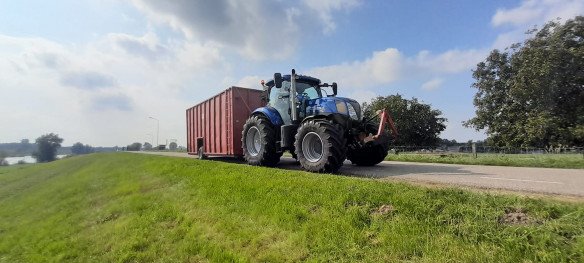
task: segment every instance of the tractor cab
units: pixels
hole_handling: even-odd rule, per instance
[[[301,75],[295,75],[295,100],[297,105],[296,109],[298,113],[298,118],[301,119],[307,116],[306,107],[312,102],[318,99],[337,96],[337,83],[330,85],[327,83],[321,84],[320,80],[313,77]],[[264,91],[266,92],[267,106],[276,110],[279,114],[282,120],[283,124],[288,125],[293,123],[292,118],[292,114],[290,93],[292,89],[291,75],[281,75],[276,72],[274,79],[264,84]],[[333,90],[322,89],[326,87],[331,87]]]

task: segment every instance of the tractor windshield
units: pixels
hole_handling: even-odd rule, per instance
[[[321,98],[322,96],[321,89],[319,88],[317,84],[301,83],[297,83],[296,86],[297,93],[300,95],[304,95],[306,96],[310,99],[314,99]]]

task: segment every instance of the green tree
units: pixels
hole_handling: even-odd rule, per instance
[[[436,146],[442,141],[438,136],[446,127],[445,125],[446,119],[441,117],[442,113],[440,110],[432,109],[430,105],[419,102],[415,97],[410,100],[403,98],[400,94],[383,97],[374,98],[370,103],[364,103],[363,107],[365,118],[371,118],[377,110],[387,109],[394,121],[399,134],[396,140],[392,140],[392,145],[423,146]]]
[[[132,144],[127,146],[127,151],[140,151],[142,146],[142,144],[137,142],[136,142]]]
[[[7,166],[8,164],[8,163],[5,159],[7,156],[8,155],[4,152],[0,152],[0,166]]]
[[[468,127],[486,131],[489,136],[488,142],[497,146],[520,147],[539,147],[584,145],[584,17],[579,16],[564,23],[549,22],[541,29],[528,32],[531,36],[522,43],[515,44],[504,51],[493,50],[485,61],[479,63],[473,73],[475,81],[472,86],[477,89],[474,101],[476,116],[464,123]]]
[[[169,149],[172,151],[176,150],[178,146],[176,142],[171,142],[169,145]]]
[[[57,149],[61,147],[61,143],[64,142],[62,138],[58,137],[58,135],[53,133],[49,133],[41,136],[36,139],[37,151],[33,153],[33,157],[37,159],[37,162],[50,162],[55,160],[56,158]]]
[[[152,150],[152,145],[150,143],[146,142],[145,142],[142,147],[143,147],[143,149],[147,151]]]
[[[454,139],[452,140],[445,139],[441,139],[440,141],[440,145],[447,146],[455,146],[461,144],[459,143]]]
[[[80,142],[76,142],[71,148],[71,150],[72,154],[76,155],[87,154],[94,152],[94,148],[93,147],[89,145],[85,145]]]

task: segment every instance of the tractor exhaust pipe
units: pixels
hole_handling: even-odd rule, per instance
[[[296,74],[295,69],[292,69],[291,80],[290,96],[291,118],[293,123],[296,123],[298,120],[297,104],[296,87]]]

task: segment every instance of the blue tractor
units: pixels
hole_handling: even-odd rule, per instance
[[[291,75],[274,74],[274,79],[263,84],[267,105],[254,110],[244,125],[242,135],[242,146],[245,160],[251,165],[275,166],[284,152],[289,151],[305,170],[315,172],[336,173],[348,158],[354,165],[369,166],[375,165],[384,160],[388,153],[389,137],[383,128],[386,118],[382,118],[380,125],[364,119],[360,104],[353,99],[337,97],[337,84],[333,82],[331,86],[314,77],[297,75],[293,69]]]

